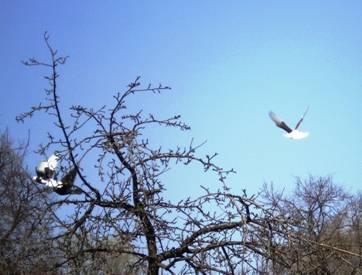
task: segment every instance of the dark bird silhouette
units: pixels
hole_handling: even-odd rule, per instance
[[[77,174],[77,170],[74,166],[60,181],[57,181],[57,187],[53,188],[53,191],[60,195],[79,194],[83,193],[82,192],[82,190],[78,187],[74,185],[74,182]]]

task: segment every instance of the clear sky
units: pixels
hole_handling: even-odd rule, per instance
[[[33,56],[46,59],[48,54],[42,39],[44,31],[48,31],[53,45],[63,54],[71,56],[67,65],[62,67],[59,90],[64,110],[72,104],[81,104],[94,107],[112,103],[112,94],[122,89],[139,74],[144,82],[172,86],[172,92],[160,96],[140,97],[130,103],[135,108],[141,108],[165,118],[179,113],[191,126],[193,131],[184,134],[171,130],[153,132],[154,143],[174,145],[185,144],[194,136],[196,142],[208,141],[200,153],[219,153],[217,163],[224,167],[237,169],[237,174],[229,179],[234,192],[244,188],[250,193],[256,192],[264,182],[274,182],[275,186],[289,190],[294,181],[294,176],[306,177],[310,174],[317,176],[332,175],[335,181],[353,193],[361,190],[362,168],[362,1],[356,1],[39,1],[2,0],[0,12],[0,72],[0,129],[8,128],[17,140],[25,139],[30,128],[32,149],[44,140],[51,124],[40,114],[24,124],[16,124],[15,116],[41,100],[46,83],[42,77],[45,71],[23,66],[20,61]],[[166,187],[171,196],[193,195],[201,184],[211,187],[216,185],[200,170],[179,168],[172,171],[166,178]],[[310,132],[310,137],[301,141],[292,141],[282,137],[282,131],[274,126],[267,114],[271,109],[293,126],[308,105],[310,110],[301,128]],[[27,158],[30,166],[39,161],[40,157],[31,152]]]

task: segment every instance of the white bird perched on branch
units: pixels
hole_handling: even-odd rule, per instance
[[[48,160],[40,162],[38,166],[36,168],[36,176],[34,177],[33,178],[34,181],[39,182],[41,180],[48,180],[53,178],[55,174],[55,170],[57,166],[58,161],[60,157],[58,152],[53,152],[55,153],[51,155]]]
[[[269,113],[270,118],[273,120],[277,127],[278,127],[286,131],[287,132],[284,136],[291,139],[295,139],[298,140],[306,138],[309,134],[308,132],[302,132],[298,130],[299,127],[303,121],[305,116],[307,113],[309,109],[309,107],[307,107],[307,108],[303,115],[296,125],[294,129],[292,129],[282,120],[278,117],[277,118],[276,114],[271,111]]]
[[[78,194],[82,193],[82,190],[74,185],[75,177],[76,179],[77,170],[74,166],[68,173],[66,173],[60,181],[59,181],[54,178],[55,172],[59,158],[59,154],[56,152],[46,161],[41,162],[36,168],[36,172],[37,176],[33,177],[33,181],[46,185],[48,187],[52,188],[53,191],[61,195]]]

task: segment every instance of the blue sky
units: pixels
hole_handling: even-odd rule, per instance
[[[140,108],[164,118],[178,113],[193,127],[191,132],[181,134],[174,130],[151,131],[154,144],[187,145],[192,137],[197,142],[207,141],[200,154],[219,152],[217,163],[223,167],[237,169],[237,174],[231,177],[229,182],[236,193],[245,188],[250,193],[257,192],[264,182],[274,182],[276,188],[290,190],[295,176],[306,177],[310,174],[317,176],[332,175],[336,182],[352,192],[359,192],[362,175],[361,165],[362,145],[362,3],[357,1],[249,1],[17,1],[3,0],[0,14],[1,52],[0,73],[0,129],[8,127],[15,140],[25,139],[30,128],[32,149],[45,140],[45,132],[50,129],[51,123],[39,114],[24,124],[16,124],[15,116],[41,101],[46,83],[42,77],[46,71],[23,66],[20,61],[33,56],[47,59],[47,52],[42,39],[44,31],[48,31],[53,45],[63,54],[70,56],[69,62],[61,69],[60,90],[63,110],[73,104],[81,104],[94,107],[112,103],[112,94],[121,90],[138,75],[142,76],[143,84],[160,83],[173,87],[172,92],[158,96],[140,97],[130,102],[133,108]],[[217,182],[204,175],[201,169],[179,167],[174,169],[165,178],[168,195],[173,197],[195,194],[201,184],[211,187],[217,186]],[[300,141],[286,140],[269,119],[268,112],[273,110],[293,126],[308,105],[310,109],[302,128],[310,132],[310,138]],[[30,167],[41,158],[31,152],[28,157]]]

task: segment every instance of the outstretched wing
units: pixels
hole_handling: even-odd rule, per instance
[[[278,127],[284,130],[288,133],[291,133],[292,131],[292,130],[286,123],[276,116],[276,114],[271,111],[269,113],[269,117],[273,120],[277,127]]]
[[[62,187],[53,189],[57,194],[62,195],[78,194],[82,194],[83,193],[82,189],[74,185],[75,178],[77,174],[77,169],[74,167],[62,178],[61,183],[62,181]]]
[[[71,190],[71,194],[82,194],[83,192],[83,190],[76,186],[73,186]]]
[[[74,166],[61,180],[61,181],[63,185],[63,186],[67,187],[67,188],[72,186],[74,183],[75,178],[77,174],[77,170]]]
[[[300,125],[303,121],[305,116],[307,113],[309,109],[309,105],[301,118],[298,122],[295,127],[295,129],[298,129]]]
[[[82,189],[76,186],[72,186],[71,188],[61,187],[62,188],[57,188],[53,189],[53,191],[60,195],[66,195],[77,194],[81,194],[83,193]]]
[[[47,162],[48,162],[48,165],[49,169],[54,171],[56,169],[59,158],[56,154],[52,154],[49,158]]]

